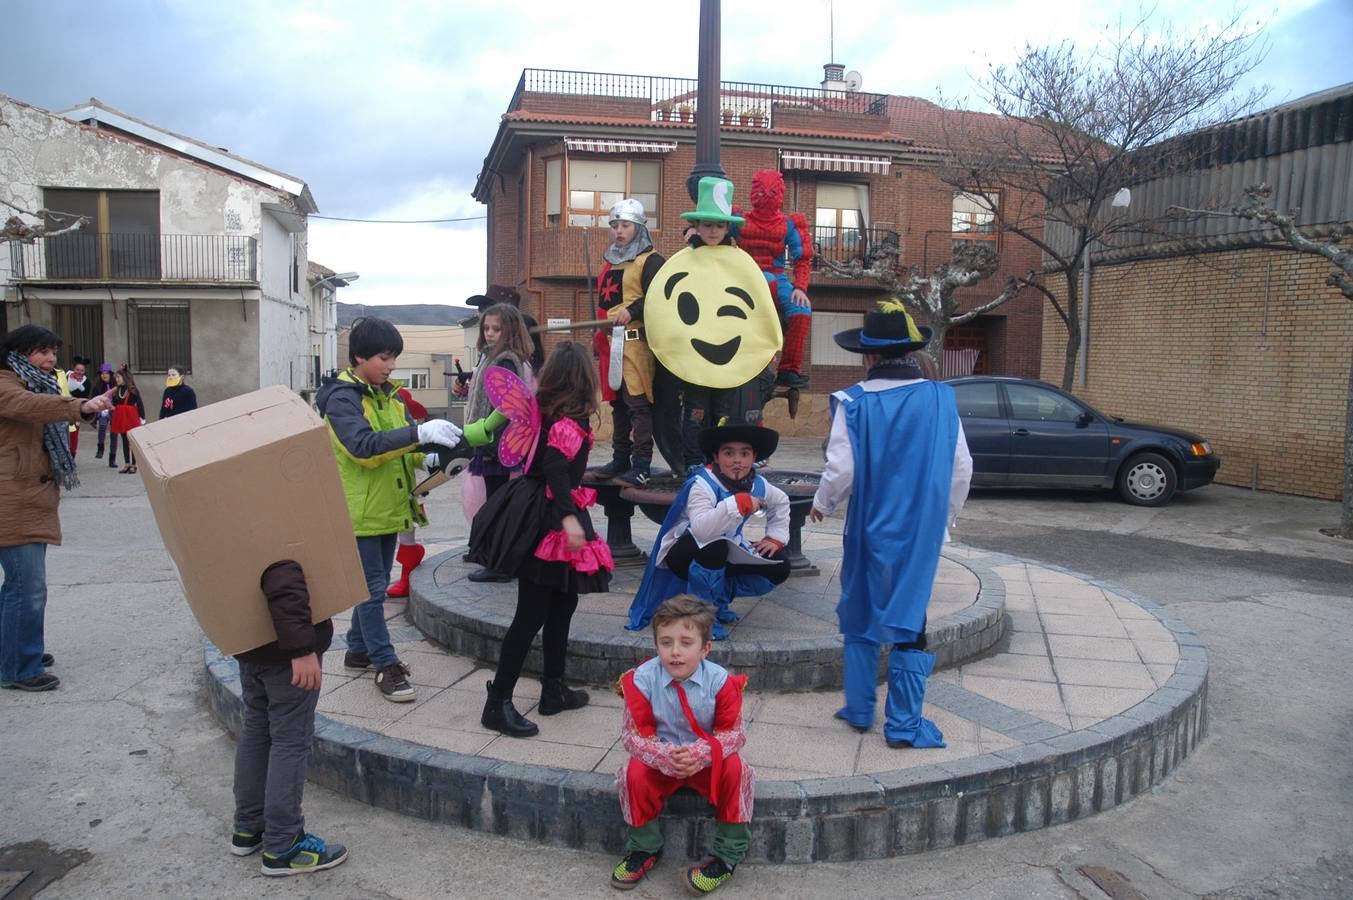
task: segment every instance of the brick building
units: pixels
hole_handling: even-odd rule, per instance
[[[1206,435],[1222,459],[1217,482],[1329,499],[1342,497],[1353,324],[1353,305],[1325,281],[1333,268],[1324,258],[1296,253],[1275,230],[1236,217],[1208,217],[1177,221],[1169,234],[1120,234],[1091,254],[1092,278],[1084,319],[1087,335],[1083,382],[1074,391],[1109,414],[1178,424]],[[1183,138],[1196,162],[1192,171],[1131,184],[1133,214],[1151,218],[1173,207],[1224,210],[1243,204],[1246,187],[1267,182],[1275,210],[1294,210],[1302,232],[1313,238],[1328,236],[1334,227],[1353,222],[1353,85],[1345,85]],[[1049,308],[1043,327],[1043,372],[1061,373],[1066,329]],[[1052,226],[1047,235],[1053,244],[1066,239]]]
[[[651,233],[658,252],[668,256],[682,248],[680,213],[693,207],[684,183],[695,162],[695,80],[525,69],[487,155],[473,195],[488,207],[488,282],[517,285],[525,308],[541,321],[595,319],[587,288],[588,261],[595,274],[608,241],[607,210],[621,196],[639,196],[649,211]],[[964,307],[993,295],[1008,276],[1039,267],[1038,250],[1019,239],[998,233],[970,199],[940,180],[945,111],[922,99],[856,92],[834,64],[819,89],[723,82],[720,86],[721,164],[736,186],[735,203],[744,206],[753,171],[781,169],[786,179],[786,211],[803,212],[812,227],[816,255],[865,260],[879,244],[896,243],[903,265],[929,270],[949,259],[955,241],[992,241],[1002,256],[1002,271],[961,295]],[[789,432],[814,433],[825,426],[825,394],[859,379],[859,359],[836,348],[831,334],[861,324],[864,311],[884,295],[877,281],[839,279],[815,270],[809,292],[815,309],[805,368],[813,383],[793,427],[779,403],[766,409],[770,423]],[[978,350],[975,371],[1037,377],[1043,319],[1039,295],[1029,292],[947,335],[946,348]]]

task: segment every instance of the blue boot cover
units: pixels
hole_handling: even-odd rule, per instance
[[[693,561],[689,567],[687,578],[689,592],[704,602],[712,606],[716,615],[712,636],[715,641],[726,639],[729,633],[722,623],[728,621],[722,614],[729,606],[728,587],[724,568],[714,569],[706,568]]]
[[[888,690],[884,735],[889,744],[902,743],[918,748],[937,748],[946,746],[941,731],[933,722],[922,717],[926,678],[934,668],[935,654],[917,650],[900,651],[895,649],[890,652],[888,668]]]
[[[836,713],[836,717],[859,729],[867,729],[873,724],[877,690],[878,644],[857,638],[844,637],[844,691],[846,705]]]

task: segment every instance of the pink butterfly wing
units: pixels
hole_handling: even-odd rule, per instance
[[[499,442],[498,454],[499,460],[505,467],[514,468],[524,460],[526,469],[530,466],[539,434],[539,412],[533,395],[520,378],[510,371],[500,366],[490,366],[484,373],[486,395],[495,408],[509,418],[510,423],[504,430]]]

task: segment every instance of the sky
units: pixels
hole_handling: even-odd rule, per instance
[[[486,271],[485,208],[469,195],[524,67],[693,78],[697,60],[698,2],[602,3],[591,0],[414,0],[303,2],[296,0],[98,0],[7,0],[3,18],[9,38],[0,54],[0,93],[57,112],[94,98],[134,116],[299,177],[308,183],[323,215],[364,219],[467,219],[433,226],[311,220],[310,259],[361,277],[338,296],[351,304],[458,303],[483,290]],[[1070,40],[1088,46],[1121,21],[1136,21],[1147,8],[1150,30],[1171,27],[1176,35],[1205,34],[1234,13],[1261,26],[1267,55],[1249,76],[1245,87],[1267,86],[1266,106],[1353,81],[1353,0],[1294,0],[1241,7],[1177,0],[1057,4],[1054,17],[1046,0],[951,0],[947,3],[877,0],[781,0],[773,5],[731,0],[722,4],[722,78],[730,80],[814,87],[831,59],[863,74],[862,90],[935,99],[970,97],[975,76],[1016,58],[1022,47]]]

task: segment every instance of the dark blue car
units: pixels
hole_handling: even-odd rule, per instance
[[[1133,423],[1103,414],[1081,400],[1044,382],[1012,377],[974,376],[947,380],[954,389],[974,467],[973,485],[1001,487],[1114,488],[1128,504],[1153,507],[1165,505],[1177,490],[1188,490],[1212,483],[1220,462],[1203,437],[1177,428]]]

